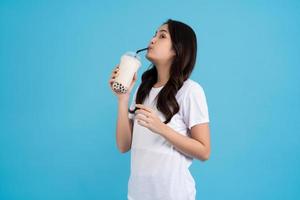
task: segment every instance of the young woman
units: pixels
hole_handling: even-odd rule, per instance
[[[159,27],[150,42],[146,57],[152,63],[149,69],[143,73],[141,83],[134,93],[132,101],[128,110],[130,93],[137,79],[137,74],[135,74],[129,90],[126,94],[115,94],[118,98],[118,113],[116,135],[117,145],[120,151],[124,153],[131,150],[131,172],[128,184],[128,200],[195,200],[196,196],[195,182],[189,170],[193,158],[204,161],[208,159],[210,154],[210,140],[209,117],[205,94],[201,85],[189,78],[194,68],[197,50],[197,41],[196,36],[192,28],[181,22],[169,19]],[[116,67],[109,82],[111,86],[118,73],[118,67]]]

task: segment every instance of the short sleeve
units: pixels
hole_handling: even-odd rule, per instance
[[[129,108],[130,110],[134,110],[135,106],[135,102],[138,89],[138,86],[135,90],[134,94],[133,95],[133,99],[132,97],[131,103]],[[133,113],[128,112],[128,117],[129,119],[133,119],[135,114]]]
[[[183,119],[187,127],[190,129],[195,125],[209,122],[209,116],[207,103],[206,98],[206,96],[203,89],[200,84],[196,84],[192,86],[188,89],[187,93],[183,102]]]

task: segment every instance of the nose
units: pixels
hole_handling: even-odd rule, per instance
[[[153,37],[151,40],[151,44],[154,44],[156,40],[156,37]]]

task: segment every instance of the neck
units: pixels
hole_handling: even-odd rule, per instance
[[[155,67],[156,65],[157,73],[157,82],[155,84],[156,86],[160,86],[164,85],[168,82],[170,75],[169,70],[170,72],[170,65],[162,64],[156,64]]]

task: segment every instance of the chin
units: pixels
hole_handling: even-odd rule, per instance
[[[145,57],[146,57],[146,59],[152,62],[153,62],[153,58],[152,57],[148,55],[148,52]]]
[[[150,56],[148,52],[145,56],[147,60],[149,60],[152,64],[156,65],[157,62],[159,62],[158,58],[156,57],[157,58],[153,57],[154,56],[150,54]]]

